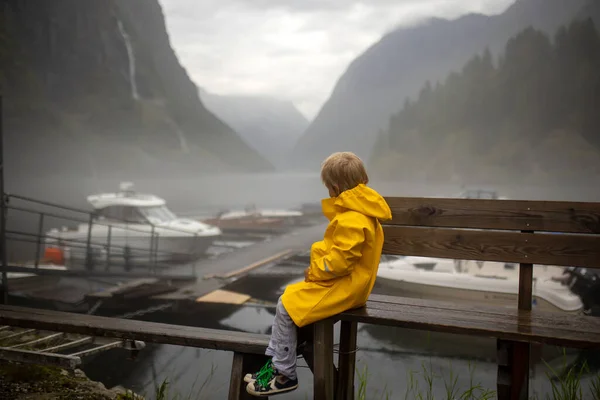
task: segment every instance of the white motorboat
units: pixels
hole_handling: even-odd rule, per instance
[[[179,218],[167,208],[165,200],[153,195],[136,193],[132,188],[133,184],[126,182],[121,184],[120,192],[91,195],[87,199],[94,209],[94,216],[92,224],[80,224],[76,229],[53,229],[47,232],[46,247],[60,247],[67,262],[86,257],[88,235],[94,259],[120,258],[127,263],[131,261],[177,261],[192,260],[204,255],[206,251],[223,232],[217,227],[190,219]]]
[[[218,218],[222,220],[230,220],[248,218],[257,218],[281,220],[286,224],[294,225],[299,219],[303,217],[303,212],[296,210],[268,209],[258,209],[254,204],[250,204],[243,210],[230,210],[219,213]]]
[[[215,217],[204,219],[203,222],[217,226],[225,232],[240,233],[238,232],[277,233],[285,232],[295,226],[301,225],[304,214],[300,211],[293,210],[259,209],[254,205],[249,205],[243,210],[226,210],[219,212]]]
[[[408,297],[439,300],[467,302],[471,304],[485,304],[512,308],[516,307],[518,296],[518,265],[509,263],[468,261],[408,256],[396,256],[382,255],[378,273],[377,282],[384,290],[389,289],[391,294]],[[532,307],[551,311],[575,313],[581,313],[583,305],[580,298],[567,287],[551,278],[562,275],[563,268],[554,266],[535,266],[534,268],[533,299]]]
[[[469,199],[485,199],[502,200],[506,200],[509,198],[505,196],[500,196],[497,191],[490,189],[482,189],[466,189],[456,196],[454,197]]]

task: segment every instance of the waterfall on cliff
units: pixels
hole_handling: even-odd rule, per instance
[[[180,147],[183,153],[189,153],[189,149],[186,138],[184,132],[183,132],[175,121],[171,120],[171,124],[174,130],[177,135],[179,141]]]
[[[125,46],[127,50],[129,65],[129,77],[130,81],[132,98],[135,100],[139,100],[140,98],[137,87],[136,78],[135,56],[131,44],[129,37],[125,30],[124,30],[122,22],[119,19],[118,23],[118,27],[124,42]]]

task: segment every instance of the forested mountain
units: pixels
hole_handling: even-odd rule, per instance
[[[454,20],[434,18],[412,27],[402,27],[385,35],[352,62],[338,81],[331,95],[295,147],[292,159],[296,168],[318,170],[321,160],[332,151],[351,150],[366,158],[370,153],[378,130],[386,127],[390,116],[401,108],[405,98],[417,96],[425,81],[444,80],[450,71],[461,68],[475,53],[481,53],[487,47],[495,58],[509,39],[529,26],[552,35],[562,25],[570,22],[578,15],[588,12],[583,7],[599,0],[518,0],[501,14],[489,16],[478,14],[468,14]]]
[[[402,110],[391,117],[388,128],[380,132],[370,160],[374,173],[385,176],[439,180],[486,181],[503,180],[516,181],[539,180],[555,182],[584,181],[600,176],[600,36],[592,18],[586,18],[560,28],[553,38],[533,28],[526,29],[508,41],[504,51],[495,61],[488,50],[475,56],[458,72],[451,73],[443,83],[426,82],[415,101],[406,100]]]

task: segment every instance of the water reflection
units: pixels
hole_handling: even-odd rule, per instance
[[[228,317],[220,321],[220,324],[227,328],[231,329],[260,334],[266,334],[270,333],[274,315],[274,311],[258,307],[243,307],[233,313]]]

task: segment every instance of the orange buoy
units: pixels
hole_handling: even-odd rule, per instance
[[[44,256],[44,260],[52,264],[57,265],[64,265],[64,255],[63,250],[57,247],[47,247],[45,250]]]

